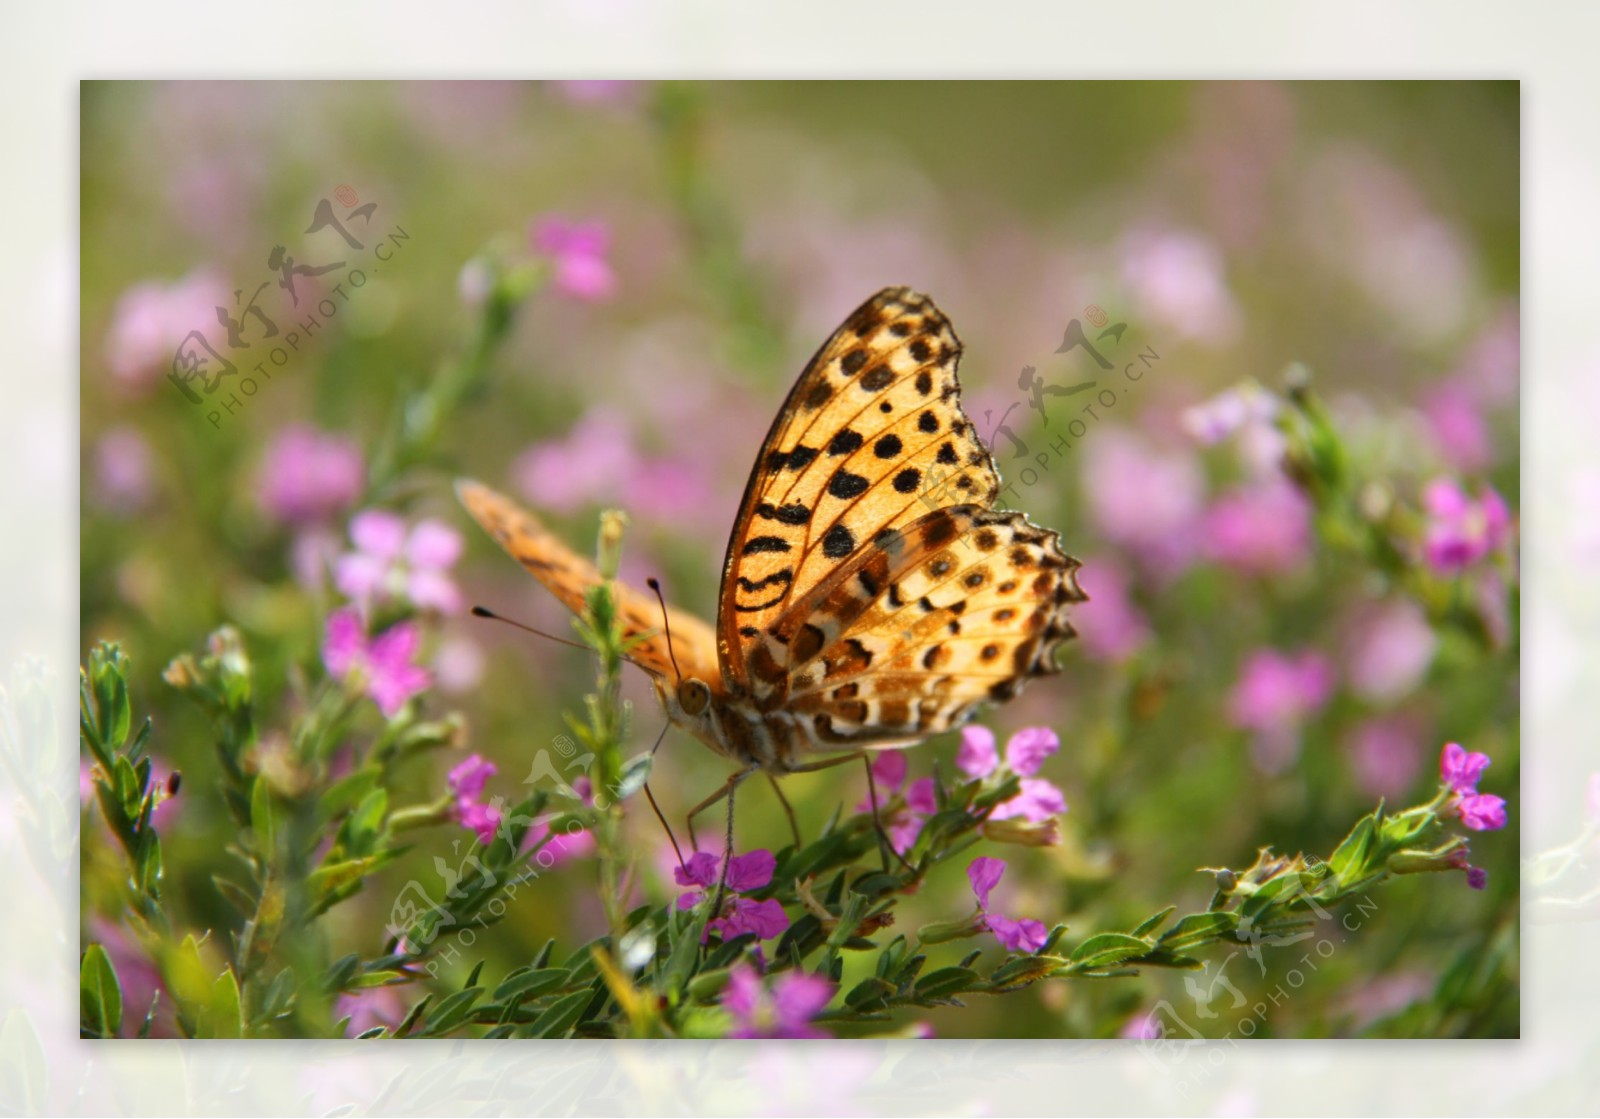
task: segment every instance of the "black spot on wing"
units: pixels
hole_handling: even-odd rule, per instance
[[[770,535],[752,537],[745,543],[741,554],[748,555],[767,553],[785,553],[791,550],[790,542],[781,537]]]
[[[833,497],[844,500],[856,497],[865,492],[869,487],[869,481],[864,477],[841,469],[835,473],[829,484],[827,492]]]
[[[823,553],[827,558],[838,559],[848,555],[854,550],[856,543],[854,534],[840,521],[834,525],[825,536],[822,543]]]

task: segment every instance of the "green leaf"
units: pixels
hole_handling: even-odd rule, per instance
[[[447,997],[440,1002],[434,1013],[430,1015],[425,1024],[425,1033],[434,1036],[441,1036],[467,1019],[472,1013],[474,1005],[483,993],[483,987],[470,987]]]
[[[1377,813],[1375,812],[1362,818],[1335,850],[1328,860],[1329,869],[1341,884],[1355,880],[1366,865],[1377,827]]]
[[[120,1028],[123,1010],[120,983],[108,955],[100,944],[91,944],[85,952],[80,969],[80,1029],[84,1036],[106,1038],[115,1037]]]
[[[251,807],[250,812],[251,826],[255,836],[255,848],[258,853],[271,860],[276,850],[276,839],[275,822],[271,800],[271,791],[264,777],[258,776],[254,782],[251,794]]]
[[[1004,989],[1012,989],[1030,984],[1048,976],[1066,965],[1067,961],[1059,957],[1027,955],[1012,959],[1001,965],[990,977],[990,983]]]
[[[980,980],[978,974],[969,968],[962,966],[938,969],[922,977],[915,987],[917,998],[924,1000],[938,1000],[945,999],[971,988]]]
[[[1205,944],[1233,932],[1238,926],[1238,917],[1236,913],[1225,911],[1210,911],[1188,915],[1181,919],[1159,939],[1158,944],[1164,950],[1175,953]]]
[[[1070,958],[1072,966],[1080,971],[1104,968],[1148,953],[1154,946],[1149,940],[1122,933],[1108,932],[1089,937],[1074,950]]]
[[[530,1037],[554,1037],[565,1033],[574,1025],[595,994],[592,990],[586,988],[562,997],[550,1006],[531,1023],[528,1033]]]
[[[239,987],[231,969],[225,969],[213,982],[209,1004],[211,1036],[228,1039],[237,1039],[243,1036],[243,1022]]]
[[[1131,931],[1130,935],[1137,937],[1143,937],[1149,934],[1166,922],[1166,921],[1176,909],[1176,905],[1169,905],[1168,907],[1144,920]]]
[[[885,1004],[885,1000],[896,992],[896,986],[875,976],[864,978],[845,997],[845,1005],[853,1009],[862,1010],[881,1009]]]

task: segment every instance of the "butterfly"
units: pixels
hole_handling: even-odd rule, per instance
[[[983,703],[1009,701],[1030,678],[1056,671],[1055,650],[1075,634],[1068,609],[1087,598],[1077,583],[1078,561],[1063,552],[1058,536],[1019,513],[995,508],[1002,482],[991,456],[961,406],[957,367],[962,348],[949,322],[927,296],[897,286],[880,291],[855,310],[812,357],[779,410],[751,472],[727,546],[715,625],[618,581],[613,588],[631,659],[648,674],[670,720],[739,767],[724,786],[689,815],[730,797],[740,781],[761,769],[774,776],[825,768],[882,749],[906,747],[967,722]],[[579,615],[600,573],[515,502],[476,482],[462,480],[456,491],[471,516],[570,609]]]

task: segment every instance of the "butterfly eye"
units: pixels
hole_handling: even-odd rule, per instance
[[[682,708],[687,715],[696,716],[706,709],[711,695],[708,686],[700,680],[688,679],[679,688],[679,698]]]

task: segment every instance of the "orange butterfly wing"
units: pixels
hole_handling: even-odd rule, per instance
[[[584,614],[588,590],[603,580],[594,564],[570,549],[516,502],[477,482],[462,479],[456,483],[457,496],[471,515],[504,549],[576,614]],[[662,625],[661,607],[654,595],[614,580],[613,587],[626,640],[642,639],[630,649],[629,658],[654,675],[676,678]],[[685,676],[695,676],[714,685],[720,679],[713,627],[695,615],[669,605],[673,652]]]
[[[1073,634],[1066,608],[1084,598],[1074,579],[1078,562],[1063,554],[1055,534],[993,507],[1002,485],[992,459],[961,407],[956,369],[961,347],[948,321],[927,297],[901,287],[882,290],[856,310],[812,358],[778,414],[752,473],[727,550],[716,636],[730,693],[751,695],[760,709],[788,708],[811,716],[815,742],[826,747],[914,741],[965,720],[981,700],[1008,700],[1025,677],[1053,670],[1055,648]]]

